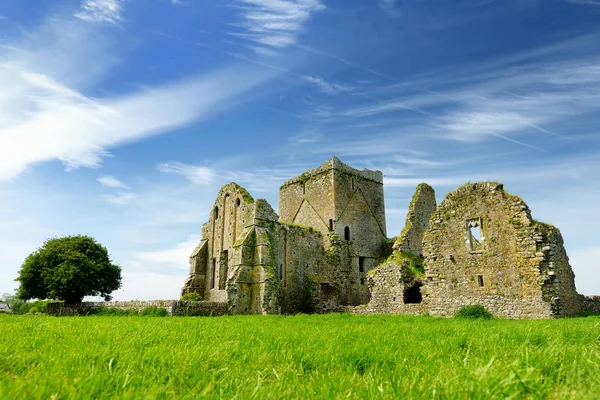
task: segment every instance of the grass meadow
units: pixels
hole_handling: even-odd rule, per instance
[[[581,398],[600,399],[600,317],[527,321],[491,320],[466,320],[403,316],[358,316],[339,314],[331,315],[195,317],[121,317],[99,316],[57,318],[43,315],[0,315],[0,399],[157,399],[234,398],[244,399],[337,398],[365,399],[369,398],[460,399],[526,398],[555,399]]]

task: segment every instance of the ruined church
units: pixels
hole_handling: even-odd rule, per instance
[[[522,199],[507,193],[501,184],[492,182],[469,183],[448,194],[438,207],[433,189],[425,183],[418,186],[409,208],[405,226],[400,235],[392,239],[387,237],[382,172],[354,169],[334,157],[319,167],[286,181],[279,190],[279,214],[263,199],[256,199],[234,182],[221,187],[207,223],[203,224],[201,241],[190,256],[190,273],[181,293],[198,293],[205,302],[226,303],[228,312],[234,314],[270,314],[308,312],[399,313],[451,316],[463,306],[477,304],[485,306],[495,316],[510,318],[548,318],[565,316],[600,309],[599,297],[585,297],[576,292],[574,278],[559,230],[553,226],[533,220],[529,209]]]

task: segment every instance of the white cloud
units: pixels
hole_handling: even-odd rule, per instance
[[[573,3],[588,5],[593,5],[600,6],[600,1],[598,0],[566,0]]]
[[[240,26],[246,30],[242,33],[231,33],[237,36],[242,37],[267,47],[280,48],[285,48],[297,43],[298,35],[302,32],[304,24],[308,21],[313,13],[326,9],[321,0],[236,0],[236,7],[241,11],[243,20]],[[259,50],[264,54],[264,50]]]
[[[352,90],[352,88],[346,85],[329,82],[320,77],[308,76],[303,77],[306,81],[315,85],[323,92],[329,94],[334,94],[344,92],[348,92]]]
[[[215,173],[211,168],[186,164],[173,161],[172,162],[162,163],[156,166],[158,170],[165,173],[182,175],[183,176],[190,181],[195,184],[207,185],[212,183]]]
[[[313,131],[303,131],[290,138],[290,142],[296,145],[316,143],[322,140],[323,136],[321,133]]]
[[[105,175],[106,176],[101,176],[97,178],[97,181],[102,185],[106,187],[113,188],[120,188],[127,189],[127,187],[124,183],[113,176],[109,176]]]
[[[163,270],[167,268],[171,268],[181,270],[189,270],[189,258],[193,250],[198,244],[200,240],[199,236],[194,235],[189,237],[186,241],[179,243],[172,247],[160,250],[141,252],[134,254],[128,264],[132,269],[151,270]],[[183,280],[179,283],[182,285],[186,277],[182,273]]]
[[[380,8],[382,10],[387,14],[394,17],[398,17],[402,15],[402,13],[398,10],[397,5],[397,0],[378,0],[378,5]]]
[[[175,300],[179,299],[181,289],[185,282],[186,274],[174,275],[162,274],[157,272],[137,271],[133,273],[124,270],[122,273],[122,288],[112,293],[113,300],[123,301],[140,300]]]
[[[117,195],[102,195],[98,198],[102,201],[113,204],[118,205],[123,205],[127,204],[136,197],[134,194],[127,192],[123,192]]]
[[[68,169],[83,167],[98,167],[107,152],[107,148],[138,140],[178,128],[222,109],[230,99],[263,82],[266,78],[266,74],[253,74],[245,67],[241,71],[235,68],[222,70],[116,98],[100,100],[89,98],[64,86],[48,77],[19,69],[15,66],[0,66],[0,82],[12,80],[13,89],[0,98],[0,108],[7,112],[0,119],[0,180],[12,179],[32,163],[60,159]]]
[[[514,140],[515,136],[531,132],[553,137],[565,137],[555,130],[557,123],[571,121],[586,114],[597,113],[600,109],[600,60],[596,57],[572,58],[566,61],[547,63],[540,62],[513,68],[505,67],[501,70],[473,72],[454,88],[436,92],[429,89],[420,89],[407,85],[400,88],[408,94],[386,101],[354,108],[342,112],[342,116],[361,117],[371,117],[386,113],[400,113],[419,114],[428,116],[424,123],[414,128],[424,134],[472,143],[498,137],[523,145],[527,144]],[[432,84],[449,85],[444,80]]]
[[[229,169],[213,163],[213,167],[209,167],[198,165],[187,164],[179,162],[172,161],[170,162],[157,165],[157,169],[162,172],[178,174],[184,177],[190,182],[196,185],[206,185],[214,182],[221,185],[231,182],[235,182],[243,186],[251,192],[265,192],[277,195],[276,191],[280,184],[291,177],[295,176],[306,170],[307,166],[289,165],[279,168],[261,168]]]
[[[263,46],[250,46],[250,47],[255,53],[259,55],[272,57],[278,54],[278,52],[270,48]]]
[[[110,149],[121,144],[141,140],[147,137],[167,132],[224,110],[243,101],[241,97],[279,72],[258,67],[250,68],[246,65],[237,65],[185,78],[177,82],[171,82],[112,97],[94,98],[86,95],[78,87],[89,85],[103,74],[105,70],[114,64],[106,40],[93,29],[82,27],[82,23],[60,25],[60,21],[51,21],[40,28],[38,33],[27,35],[24,41],[26,45],[0,47],[0,110],[0,181],[12,179],[33,164],[53,160],[61,160],[67,170],[82,167],[98,167]],[[65,41],[73,46],[57,45]]]
[[[423,158],[414,157],[400,156],[396,156],[395,159],[399,163],[407,165],[412,165],[432,167],[436,167],[446,165],[446,163],[438,161],[433,161]]]
[[[116,24],[125,20],[122,16],[123,11],[122,0],[83,0],[80,11],[74,14],[74,16],[84,21]]]

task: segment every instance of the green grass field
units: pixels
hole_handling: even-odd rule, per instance
[[[517,398],[565,399],[570,398],[600,398],[600,317],[530,321],[441,319],[428,317],[328,315],[204,317],[64,317],[0,315],[0,399],[66,399],[117,398],[121,399],[264,398],[425,398],[462,398],[466,399]]]

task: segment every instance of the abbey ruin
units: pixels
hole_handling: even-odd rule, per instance
[[[387,238],[382,172],[353,169],[334,157],[319,167],[287,181],[279,189],[279,216],[265,200],[256,200],[244,189],[233,182],[221,188],[207,222],[202,226],[202,239],[190,257],[190,273],[181,294],[196,292],[206,301],[226,304],[228,312],[234,314],[259,314],[309,312],[399,313],[450,316],[466,305],[481,304],[496,316],[508,318],[546,318],[566,316],[587,311],[600,312],[600,302],[597,297],[586,297],[576,292],[573,273],[558,228],[535,221],[523,200],[506,192],[501,184],[492,182],[469,183],[448,194],[438,207],[433,189],[424,183],[418,186],[409,208],[405,227],[396,239]]]

